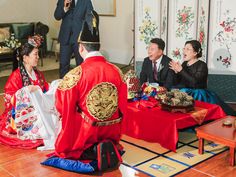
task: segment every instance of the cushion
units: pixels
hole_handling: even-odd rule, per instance
[[[30,24],[14,24],[12,25],[14,33],[15,33],[15,37],[18,39],[24,39],[29,37],[27,36],[31,36],[33,35],[34,25],[29,23]]]
[[[4,42],[7,38],[8,40],[10,36],[10,27],[3,27],[5,28],[0,28],[0,42]]]
[[[55,157],[55,156],[47,159],[43,162],[40,163],[43,165],[45,165],[54,167],[59,168],[64,170],[69,171],[80,173],[91,173],[95,171],[97,167],[97,162],[96,160],[89,163],[84,163],[78,160],[62,159],[64,158]]]

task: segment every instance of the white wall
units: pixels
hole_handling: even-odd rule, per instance
[[[118,63],[127,64],[128,64],[133,55],[133,31],[132,33],[133,25],[133,0],[116,0],[116,17],[112,17],[102,16],[100,19],[100,30],[102,49],[103,49],[108,52],[110,59],[110,61]]]
[[[128,64],[130,60],[133,55],[133,36],[132,32],[133,26],[133,0],[116,0],[116,17],[100,16],[100,36],[102,45],[102,49],[107,53],[111,62],[121,63],[124,64]],[[56,6],[57,0],[0,0],[0,23],[17,22],[36,22],[40,21],[48,25],[50,29],[48,36],[48,49],[51,50],[51,37],[57,37],[59,32],[60,22],[55,20],[53,15]]]
[[[50,19],[51,19],[49,14],[50,12],[50,7],[48,4],[48,0],[0,0],[0,23],[22,22],[39,22],[39,21],[50,26],[49,23]],[[50,35],[48,35],[48,46],[51,44],[50,39]]]
[[[40,21],[46,24],[48,24],[48,15],[49,9],[47,3],[48,5],[48,0],[0,0],[0,23],[17,22],[36,22]]]
[[[58,37],[60,27],[61,21],[59,21],[55,20],[54,15],[55,7],[56,9],[57,0],[49,0],[48,4],[49,10],[48,16],[49,16],[48,20],[50,21],[48,21],[50,28],[49,35],[54,38],[55,36],[55,38]]]

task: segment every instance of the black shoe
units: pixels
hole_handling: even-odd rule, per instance
[[[104,170],[108,169],[108,163],[107,152],[107,148],[106,143],[108,142],[101,142],[103,143],[99,143],[97,146],[97,154],[98,166],[98,170],[101,171],[106,171]]]
[[[114,168],[118,167],[121,161],[121,158],[119,153],[115,146],[114,146],[112,142],[108,141],[107,143],[106,141],[106,146],[108,154],[108,164],[109,168]]]

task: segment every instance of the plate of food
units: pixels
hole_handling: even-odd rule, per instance
[[[161,107],[164,111],[165,110],[172,112],[181,112],[185,113],[194,110],[194,101],[193,97],[192,97],[187,94],[188,93],[182,92],[179,90],[175,89],[168,92],[162,97],[161,102]]]

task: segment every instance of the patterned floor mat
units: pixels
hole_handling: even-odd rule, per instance
[[[218,144],[208,141],[204,141],[204,149],[205,151],[203,155],[198,154],[198,142],[195,131],[188,129],[187,130],[179,132],[179,139],[177,151],[176,153],[162,147],[157,143],[151,143],[141,140],[136,139],[125,135],[122,136],[121,144],[124,146],[125,152],[123,156],[123,163],[126,165],[143,172],[151,176],[173,176],[191,168],[196,165],[218,154],[223,152],[228,149],[224,145]]]

